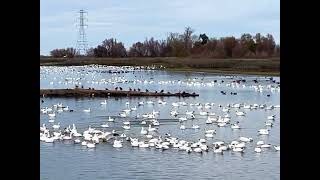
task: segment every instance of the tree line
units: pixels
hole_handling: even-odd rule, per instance
[[[272,35],[268,33],[265,37],[259,33],[252,35],[248,33],[242,34],[240,38],[236,38],[232,36],[217,38],[210,38],[205,34],[194,35],[194,30],[187,26],[182,34],[176,33],[169,33],[165,40],[157,40],[152,37],[145,40],[146,41],[133,43],[131,47],[127,50],[122,42],[117,41],[115,38],[106,39],[96,47],[90,48],[85,56],[94,57],[200,57],[223,58],[253,58],[276,57],[280,57],[280,45],[277,45]],[[53,57],[72,57],[77,55],[73,48],[68,48],[66,49],[56,49],[50,52]]]

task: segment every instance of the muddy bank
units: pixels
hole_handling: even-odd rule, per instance
[[[181,92],[177,93],[165,92],[151,92],[131,91],[111,90],[105,90],[85,89],[78,88],[74,89],[40,89],[40,96],[45,97],[97,97],[118,96],[167,96],[188,97],[194,97],[199,96],[199,94],[193,93]]]

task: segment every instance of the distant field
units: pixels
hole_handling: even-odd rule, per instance
[[[94,64],[116,66],[152,66],[150,65],[158,66],[162,66],[166,67],[168,71],[180,71],[203,72],[215,73],[234,74],[246,74],[267,75],[280,76],[280,58],[260,59],[223,59],[201,58],[177,58],[173,57],[167,58],[162,57],[148,58],[75,58],[71,59],[63,58],[49,58],[40,58],[40,65],[53,66],[69,66],[73,65],[76,66]]]

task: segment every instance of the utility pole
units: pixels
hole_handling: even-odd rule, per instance
[[[86,11],[82,10],[80,10],[79,13],[80,17],[79,15],[78,20],[79,20],[77,25],[78,27],[78,36],[76,48],[76,54],[79,55],[85,55],[87,53],[88,47],[87,39],[85,29],[89,26],[85,23],[89,20],[84,16],[88,13]]]

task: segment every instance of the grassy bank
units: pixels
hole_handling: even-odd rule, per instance
[[[201,58],[179,58],[171,57],[169,58],[157,57],[155,58],[75,58],[71,59],[61,58],[40,58],[40,65],[53,66],[76,66],[94,64],[116,66],[149,66],[153,65],[158,66],[163,65],[168,71],[200,72],[214,73],[223,74],[244,74],[261,75],[265,75],[280,76],[280,58],[260,59],[223,59]]]

